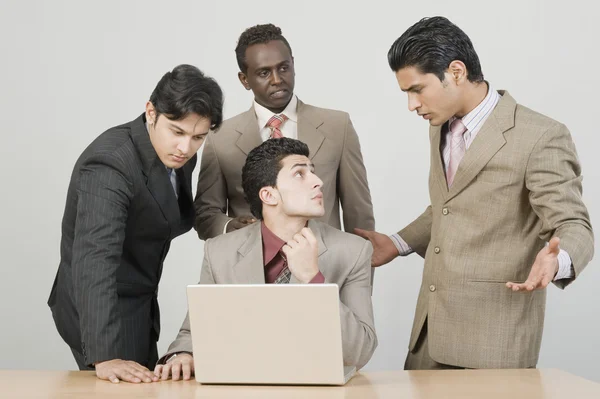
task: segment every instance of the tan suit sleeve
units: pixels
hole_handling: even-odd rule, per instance
[[[432,210],[430,204],[421,215],[398,233],[398,234],[412,249],[422,257],[424,257],[431,238],[432,218]]]
[[[364,165],[358,136],[349,117],[348,116],[346,123],[343,148],[339,168],[339,180],[337,189],[340,200],[343,213],[343,218],[344,230],[352,234],[355,227],[368,230],[375,230],[375,225],[372,202],[368,182],[366,169]]]
[[[370,359],[377,346],[377,339],[375,330],[371,296],[371,270],[370,261],[373,250],[370,242],[366,240],[357,261],[340,290],[340,309],[344,366],[355,366],[357,370],[363,367]]]
[[[188,311],[176,338],[170,345],[166,353],[159,360],[156,364],[163,364],[165,359],[170,355],[177,352],[188,352],[193,353],[192,341],[190,329],[189,312]],[[209,241],[207,241],[205,245],[205,251],[199,284],[216,284],[212,272],[209,256]]]
[[[205,240],[215,237],[223,233],[224,228],[226,224],[231,218],[226,215],[228,205],[227,194],[227,185],[214,146],[214,139],[212,136],[216,133],[212,132],[208,135],[202,155],[201,164],[198,180],[196,195],[194,202],[195,212],[195,220],[194,227],[200,239]]]
[[[560,248],[564,250],[570,255],[575,275],[573,279],[558,280],[554,283],[562,289],[571,283],[581,272],[593,257],[594,249],[594,237],[587,209],[582,200],[582,182],[581,169],[574,144],[567,128],[563,125],[557,123],[550,128],[540,139],[532,151],[526,170],[526,186],[529,191],[529,199],[531,206],[542,222],[542,227],[539,235],[542,240],[548,241],[555,236],[560,238]]]

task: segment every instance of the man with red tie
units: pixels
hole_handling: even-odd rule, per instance
[[[271,24],[253,26],[242,33],[236,47],[237,62],[240,70],[238,77],[243,87],[254,93],[254,101],[249,110],[225,121],[219,131],[210,133],[203,152],[195,202],[196,217],[194,226],[200,238],[204,240],[241,228],[255,221],[244,198],[241,183],[241,171],[248,153],[261,143],[271,138],[287,137],[300,140],[308,145],[311,160],[317,174],[324,182],[323,189],[324,215],[318,220],[337,228],[343,227],[346,232],[353,232],[355,228],[374,230],[374,218],[370,193],[358,136],[347,113],[317,107],[303,103],[294,93],[295,71],[291,47],[279,28]],[[340,218],[340,204],[343,213]]]

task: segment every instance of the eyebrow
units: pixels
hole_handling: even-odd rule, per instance
[[[256,68],[256,72],[257,71],[269,70],[273,68],[278,68],[286,64],[290,65],[289,64],[292,62],[289,60],[285,60],[278,63],[273,66],[269,65],[270,66],[260,66]]]
[[[170,123],[170,126],[174,129],[185,134],[190,135],[190,134],[180,127],[172,123]],[[197,134],[192,134],[192,136],[204,136],[208,134],[210,132],[208,131],[206,132],[205,132]]]
[[[404,92],[410,92],[418,90],[418,89],[422,89],[423,85],[421,84],[415,84],[406,89],[400,89]]]
[[[314,171],[315,167],[314,164],[310,163],[311,164],[303,163],[297,163],[293,165],[292,165],[290,169],[291,170],[297,167],[309,168]]]

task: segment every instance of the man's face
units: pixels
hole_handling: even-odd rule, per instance
[[[156,113],[152,104],[148,102],[146,108],[146,117],[151,142],[160,160],[166,167],[176,169],[181,168],[189,159],[195,155],[205,139],[209,131],[211,124],[211,120],[196,114],[190,114],[178,121],[168,119],[165,115],[160,115],[156,118]]]
[[[281,40],[274,40],[264,44],[257,44],[249,46],[246,50],[246,63],[248,66],[246,73],[239,72],[239,79],[246,89],[253,91],[256,102],[275,113],[283,111],[293,96],[295,77],[293,58],[287,46]]]
[[[446,71],[444,82],[440,81],[436,75],[431,73],[424,74],[414,67],[406,67],[396,71],[396,77],[401,90],[407,93],[408,97],[408,107],[409,111],[416,111],[418,115],[429,121],[430,125],[439,126],[443,124],[456,114],[461,107],[459,91],[451,74]]]
[[[307,157],[300,155],[290,155],[281,161],[282,167],[278,175],[276,189],[278,193],[279,201],[278,205],[284,214],[289,217],[294,217],[317,218],[324,215],[323,195],[321,191],[323,183],[319,177],[314,174],[314,166]]]

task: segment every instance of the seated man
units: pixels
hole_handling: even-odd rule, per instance
[[[307,145],[297,140],[286,138],[266,140],[249,153],[242,171],[242,186],[253,215],[261,222],[206,241],[200,284],[240,284],[257,282],[272,283],[336,283],[340,288],[340,308],[344,365],[360,369],[369,361],[377,345],[371,300],[370,273],[371,244],[367,241],[314,220],[324,214],[322,182],[314,173],[314,167],[308,158],[309,152]],[[155,375],[167,380],[171,375],[175,381],[182,375],[184,380],[189,380],[194,371],[189,317],[186,317],[178,335],[155,369]],[[306,309],[309,313],[317,309]]]

